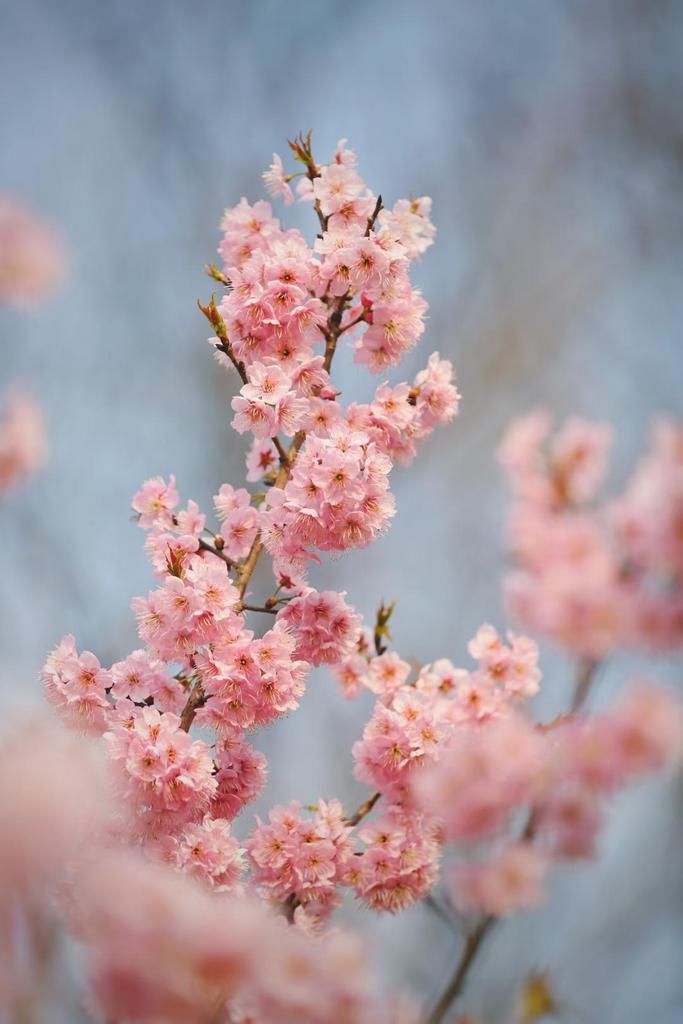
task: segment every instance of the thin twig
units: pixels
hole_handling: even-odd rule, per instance
[[[467,937],[459,960],[454,973],[435,1006],[427,1018],[425,1024],[440,1024],[449,1010],[452,1004],[460,993],[463,987],[471,966],[487,936],[496,922],[495,917],[485,916]]]
[[[352,321],[339,329],[338,336],[340,336],[347,331],[351,329],[360,323],[367,322],[365,309],[364,312],[357,317]]]
[[[433,896],[430,894],[423,899],[424,904],[432,910],[451,928],[457,928],[457,922],[444,906]]]
[[[378,216],[383,206],[381,193],[377,198],[376,204],[372,214],[368,220],[364,236],[369,237],[371,230],[373,229]]]
[[[598,668],[598,661],[584,657],[579,663],[577,672],[577,676],[570,708],[571,712],[574,713],[581,710],[587,698]]]
[[[353,815],[345,819],[346,826],[355,827],[365,817],[371,812],[381,797],[381,793],[375,792],[361,805]]]
[[[209,552],[223,561],[229,569],[234,568],[235,564],[222,550],[206,541],[202,538],[199,538],[199,549]]]
[[[242,380],[243,384],[248,384],[248,379],[245,366],[235,355],[230,342],[225,324],[216,306],[213,296],[207,306],[203,306],[198,298],[197,303],[198,307],[210,323],[219,341],[217,348],[225,354],[230,359]]]

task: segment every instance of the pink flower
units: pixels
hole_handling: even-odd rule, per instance
[[[251,505],[251,495],[243,488],[236,491],[228,484],[223,484],[214,499],[214,505],[219,519],[223,520],[220,533],[223,540],[225,553],[235,561],[246,556],[259,529],[260,517],[259,511]]]
[[[271,239],[275,236],[279,228],[278,222],[272,217],[270,204],[261,200],[251,206],[243,197],[235,208],[225,210],[221,223],[221,229],[225,232],[218,251],[223,259],[227,271],[233,266],[246,263],[254,252],[267,248]]]
[[[435,756],[444,738],[440,710],[432,694],[418,691],[408,685],[390,691],[376,704],[371,718],[364,730],[362,738],[352,748],[355,763],[354,774],[360,780],[388,795],[395,800],[402,799],[413,772],[425,761]]]
[[[9,396],[3,418],[0,422],[0,492],[15,486],[22,479],[39,471],[47,462],[47,443],[43,415],[38,405],[29,396],[15,392]],[[2,273],[0,267],[0,292]]]
[[[261,175],[268,191],[272,196],[280,196],[284,201],[286,206],[294,202],[294,197],[285,174],[281,158],[275,152],[273,155],[273,161],[268,170]]]
[[[416,408],[419,415],[422,429],[449,422],[458,414],[460,396],[455,385],[455,375],[451,361],[441,360],[438,353],[433,353],[429,358],[427,369],[419,372],[415,378]]]
[[[173,712],[179,714],[184,706],[187,698],[186,690],[177,679],[169,675],[165,664],[143,649],[132,652],[127,658],[112,665],[111,672],[112,685],[111,690],[112,697],[117,701],[127,698],[140,704],[151,698],[160,710]]]
[[[309,667],[305,662],[293,659],[295,640],[281,623],[276,623],[275,628],[256,641],[250,631],[240,630],[196,657],[195,662],[207,699],[205,704],[198,712],[197,719],[224,733],[232,734],[236,728],[246,729],[265,724],[296,708],[305,688],[305,677]]]
[[[336,800],[328,804],[321,800],[313,820],[309,822],[301,818],[301,809],[299,803],[292,803],[287,807],[275,807],[269,813],[269,824],[263,824],[260,819],[247,845],[254,879],[271,898],[282,900],[294,895],[301,904],[314,907],[317,915],[327,915],[338,901],[336,890],[352,857],[352,849],[348,838],[350,830],[344,823],[341,805]]]
[[[170,862],[180,870],[208,883],[211,887],[220,891],[235,891],[244,866],[244,855],[236,839],[232,836],[229,822],[206,815],[201,822],[187,825],[172,843],[169,856]]]
[[[74,889],[75,923],[80,939],[85,943],[92,988],[97,1005],[104,1016],[142,1022],[155,1020],[199,1024],[218,1003],[255,983],[259,951],[269,939],[271,926],[255,906],[229,897],[218,900],[204,891],[195,882],[168,869],[135,857],[131,851],[100,856],[78,875]]]
[[[554,483],[554,489],[560,500],[573,504],[582,504],[594,499],[603,481],[607,467],[608,458],[613,439],[613,429],[606,423],[595,423],[575,417],[569,418],[554,438],[551,448],[551,473]]]
[[[620,501],[607,506],[596,504],[597,492],[604,476],[613,431],[606,425],[572,418],[550,439],[551,420],[546,413],[536,412],[511,425],[501,446],[500,457],[516,498],[510,517],[510,544],[516,563],[505,579],[504,590],[509,611],[528,629],[548,636],[557,643],[586,658],[599,661],[619,646],[665,649],[679,645],[683,636],[683,592],[678,584],[683,558],[679,526],[683,505],[683,461],[680,456],[681,428],[672,420],[654,432],[654,445],[637,470]]]
[[[290,601],[278,616],[278,622],[283,623],[292,631],[296,644],[295,655],[317,666],[324,663],[332,664],[349,655],[356,646],[360,633],[361,618],[344,600],[346,594],[331,592],[318,593],[312,589]]]
[[[522,717],[513,713],[478,726],[467,726],[454,730],[447,748],[442,753],[437,763],[427,765],[412,777],[412,791],[416,806],[425,812],[440,819],[446,841],[488,839],[500,832],[507,824],[512,813],[521,807],[529,806],[541,793],[544,785],[544,770],[549,756],[547,739]]]
[[[277,432],[277,420],[274,408],[262,401],[245,399],[241,397],[236,397],[232,399],[231,405],[235,413],[230,425],[240,434],[250,431],[258,438],[273,437]]]
[[[106,793],[103,757],[93,742],[66,732],[55,721],[40,718],[10,719],[3,722],[3,733],[0,739],[0,805],[2,809],[2,842],[0,846],[0,905],[6,909],[15,899],[37,899],[41,912],[47,911],[49,890],[46,886],[62,881],[70,861],[82,854],[83,844],[94,842],[98,834],[103,832],[112,809]]]
[[[238,815],[245,806],[259,795],[265,785],[267,774],[267,768],[265,756],[257,751],[248,743],[243,741],[238,731],[233,736],[229,733],[217,741],[215,755],[217,788],[212,800],[211,809],[213,816],[230,820]]]
[[[371,659],[368,666],[366,685],[370,690],[379,695],[388,693],[404,685],[411,671],[410,665],[393,652],[387,652]]]
[[[380,224],[395,238],[404,246],[409,259],[419,258],[433,242],[436,233],[436,229],[430,220],[432,201],[430,197],[425,196],[412,200],[399,199],[391,211],[382,210],[379,216]]]
[[[670,693],[656,686],[641,683],[631,688],[608,713],[604,728],[612,733],[613,749],[624,776],[635,776],[660,769],[675,760],[681,754],[683,745],[683,717],[680,703]]]
[[[530,697],[538,692],[541,676],[538,666],[539,653],[537,644],[528,637],[508,633],[509,646],[504,644],[493,627],[487,624],[480,627],[475,637],[468,646],[469,653],[479,660],[482,669],[493,685],[500,686],[511,698]]]
[[[144,483],[140,491],[135,494],[131,502],[133,510],[139,514],[139,523],[142,528],[148,529],[154,527],[166,528],[173,524],[173,511],[179,503],[179,496],[175,486],[175,478],[171,473],[168,485],[162,477],[151,478]]]
[[[340,214],[353,205],[356,199],[365,188],[364,184],[352,165],[335,163],[320,168],[320,176],[313,181],[313,194],[320,204],[323,214],[327,215]]]
[[[78,655],[73,635],[65,636],[49,656],[41,673],[47,699],[57,709],[64,720],[71,727],[95,734],[102,733],[107,726],[108,714],[111,705],[107,698],[107,692],[112,683],[111,673],[101,667],[99,660],[89,650]]]
[[[122,797],[127,800],[131,811],[139,816],[139,826],[150,834],[160,831],[170,832],[203,817],[217,789],[210,749],[203,741],[193,740],[180,727],[180,719],[171,712],[161,713],[154,707],[134,707],[129,716],[113,722],[111,731],[105,734],[110,756],[116,767],[115,778]]]
[[[459,865],[454,871],[452,877],[453,896],[456,904],[462,911],[479,911],[499,918],[540,904],[544,898],[543,884],[547,866],[544,856],[528,842],[510,843],[486,861],[479,863]]]
[[[267,366],[262,363],[257,362],[250,365],[249,373],[249,382],[241,388],[241,393],[244,398],[264,402],[275,405],[285,396],[290,389],[290,380],[278,365],[271,365]]]
[[[255,438],[246,457],[247,481],[256,482],[260,480],[267,474],[277,470],[278,466],[278,457],[275,447],[270,439],[261,439]]]
[[[40,301],[52,292],[63,276],[65,267],[65,260],[61,244],[51,228],[32,214],[18,206],[8,196],[0,196],[0,303],[9,302],[19,305],[27,305]]]
[[[372,909],[393,912],[402,910],[425,897],[436,882],[440,855],[440,848],[433,825],[428,821],[395,807],[389,810],[376,822],[361,829],[358,835],[364,845],[362,854],[351,859],[346,878],[347,884],[352,885],[359,898]]]
[[[552,788],[545,799],[534,810],[535,836],[545,850],[558,860],[566,859],[591,858],[596,856],[597,837],[605,820],[599,796],[596,792],[580,784],[572,783]]]

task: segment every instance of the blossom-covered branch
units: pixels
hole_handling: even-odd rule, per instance
[[[360,178],[355,155],[341,141],[327,164],[314,155],[310,133],[289,143],[301,171],[288,173],[277,155],[263,178],[272,195],[312,204],[318,221],[312,243],[274,217],[269,202],[242,200],[222,217],[221,266],[208,269],[225,293],[200,307],[210,323],[216,360],[235,379],[232,428],[249,437],[245,484],[222,483],[213,497],[214,525],[192,499],[182,504],[174,476],[149,478],[132,499],[158,585],[146,596],[133,599],[141,647],[107,668],[67,635],[50,655],[42,673],[47,697],[69,727],[93,736],[106,761],[110,804],[98,803],[90,822],[91,853],[84,853],[80,819],[70,843],[54,813],[45,813],[41,842],[62,841],[64,870],[56,869],[26,842],[12,863],[31,854],[51,887],[68,875],[67,925],[87,948],[92,1000],[105,1017],[144,1022],[396,1022],[392,1005],[372,995],[358,940],[326,927],[347,892],[374,912],[396,913],[432,894],[441,877],[455,906],[473,921],[459,965],[430,1018],[436,1024],[449,1009],[494,921],[540,902],[548,870],[556,863],[594,855],[608,799],[622,785],[669,762],[680,749],[680,720],[673,698],[652,685],[640,684],[594,716],[582,707],[597,663],[607,652],[600,617],[572,618],[554,578],[555,619],[541,629],[562,638],[581,657],[580,683],[572,710],[547,724],[533,720],[527,705],[541,685],[538,645],[530,637],[483,624],[468,646],[475,667],[463,668],[442,657],[416,668],[395,650],[388,628],[394,605],[382,605],[369,627],[343,593],[315,590],[310,578],[325,555],[365,547],[387,530],[395,509],[390,478],[395,465],[409,463],[434,429],[454,419],[459,401],[452,365],[434,352],[411,383],[384,379],[423,335],[426,302],[410,281],[411,266],[435,239],[428,197],[386,204]],[[371,693],[375,706],[352,752],[355,777],[369,787],[366,799],[350,813],[335,796],[271,807],[266,821],[257,818],[242,846],[231,824],[266,785],[266,758],[251,745],[251,734],[297,709],[311,668],[328,666],[348,699]],[[579,459],[577,438],[566,440],[552,460],[537,467],[523,431],[503,456],[535,494],[531,511],[549,529],[591,497],[601,441],[593,440],[593,458]],[[344,402],[331,374],[339,347],[348,346],[360,371],[383,375],[369,403]],[[629,544],[635,563],[643,550],[672,559],[672,533],[659,528]],[[632,497],[631,508],[653,509],[652,488],[662,475],[657,457]],[[252,593],[255,569],[263,557],[274,577],[263,595]],[[532,590],[545,575],[530,542],[524,548]],[[683,461],[666,441],[667,474]],[[666,499],[680,504],[679,491],[670,486]],[[36,905],[20,891],[29,918]]]

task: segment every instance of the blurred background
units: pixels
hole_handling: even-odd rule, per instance
[[[0,190],[21,198],[60,229],[69,257],[68,281],[48,303],[29,312],[0,311],[0,392],[16,381],[31,389],[47,413],[52,453],[49,467],[0,504],[3,583],[0,678],[4,703],[40,699],[37,676],[46,654],[67,631],[108,665],[137,646],[130,598],[154,584],[128,504],[143,478],[175,472],[183,499],[194,497],[206,510],[221,481],[242,481],[244,445],[228,427],[233,379],[214,364],[196,302],[213,291],[202,265],[214,259],[223,206],[262,197],[260,174],[296,131],[314,129],[315,152],[326,160],[340,136],[359,154],[361,174],[389,206],[401,196],[431,194],[439,235],[414,276],[432,307],[426,337],[390,379],[411,378],[434,348],[455,362],[463,398],[459,420],[430,440],[414,465],[392,477],[399,508],[391,530],[372,547],[326,564],[311,577],[315,586],[343,589],[370,620],[380,599],[399,599],[392,632],[401,656],[423,662],[442,656],[467,665],[466,643],[482,620],[505,626],[500,600],[505,494],[493,453],[507,421],[535,404],[615,422],[617,439],[612,486],[618,488],[644,445],[649,417],[659,411],[683,414],[683,288],[683,6],[675,0],[463,0],[300,2],[209,0],[108,0],[0,0]],[[678,861],[683,829],[681,781],[670,778],[627,793],[616,805],[599,864],[556,875],[547,907],[501,928],[474,973],[466,1006],[490,1023],[508,1021],[520,978],[531,969],[548,970],[569,1019],[593,1024],[675,1024],[682,1016],[683,882]],[[299,713],[255,738],[270,760],[271,782],[257,810],[281,800],[338,796],[351,808],[363,799],[363,788],[353,781],[350,747],[371,711],[370,696],[347,704],[329,675],[316,673]],[[459,940],[423,906],[391,920],[343,912],[368,931],[385,985],[432,995],[450,972]],[[674,680],[680,665],[620,658],[604,671],[595,701],[605,701],[634,673]],[[547,649],[542,712],[551,714],[566,704],[573,666]],[[345,354],[335,374],[345,400],[366,400],[377,384]],[[312,235],[315,227],[308,207],[285,211],[285,220]]]

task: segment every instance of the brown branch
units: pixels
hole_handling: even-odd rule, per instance
[[[355,827],[365,817],[371,812],[381,797],[381,793],[375,792],[361,805],[353,815],[345,819],[345,825]]]
[[[199,538],[199,548],[212,554],[223,561],[226,565],[228,569],[234,568],[235,564],[222,550],[206,541],[202,538]]]
[[[281,442],[279,438],[275,436],[271,439],[278,453],[281,465],[288,465],[288,454]]]
[[[225,324],[216,306],[213,296],[207,306],[202,306],[198,298],[197,303],[198,307],[205,316],[211,325],[219,341],[217,348],[225,354],[230,359],[244,384],[248,383],[248,379],[245,366],[235,355],[230,342]]]
[[[202,687],[199,682],[195,682],[189,697],[182,712],[181,717],[180,726],[184,731],[189,732],[197,710],[205,703],[206,698]]]
[[[364,236],[369,237],[370,233],[374,227],[378,216],[383,207],[382,196],[378,195],[374,210],[371,216],[368,220]]]
[[[357,317],[352,321],[339,329],[338,336],[339,336],[349,330],[356,326],[360,323],[367,322],[365,309],[364,312]]]
[[[247,611],[256,612],[273,615],[277,615],[277,608],[271,607],[253,605],[241,602],[238,608],[242,611]]]
[[[425,1024],[440,1024],[449,1010],[452,1004],[461,992],[469,972],[470,968],[486,938],[496,921],[492,916],[484,917],[467,937],[461,955],[454,972],[446,988],[426,1020]]]
[[[341,332],[341,323],[344,312],[350,297],[350,292],[347,292],[338,298],[334,304],[333,310],[328,322],[328,327],[325,332],[326,344],[323,366],[325,370],[329,371],[336,349],[337,342]]]

